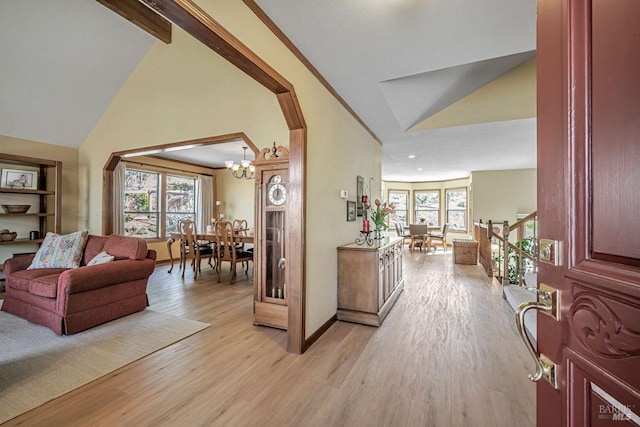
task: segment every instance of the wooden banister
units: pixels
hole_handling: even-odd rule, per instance
[[[509,254],[510,249],[515,251],[517,255],[516,259],[517,283],[522,283],[523,263],[525,259],[531,261],[534,265],[534,270],[537,263],[536,257],[525,252],[520,245],[509,242],[509,237],[515,229],[516,231],[515,235],[516,239],[520,239],[524,234],[525,227],[527,223],[537,218],[537,211],[534,211],[510,226],[508,221],[492,221],[475,223],[474,232],[474,236],[479,244],[479,260],[489,276],[493,276],[496,272],[501,278],[501,283],[503,286],[503,298],[504,296],[504,286],[510,285],[509,272],[510,265]],[[496,241],[499,245],[499,251],[500,255],[496,258],[497,266],[494,262],[492,242],[495,246]],[[511,268],[513,268],[513,258],[511,261]]]
[[[481,222],[474,224],[474,237],[478,244],[479,261],[487,273],[488,277],[493,277],[493,266],[491,242],[491,228]]]
[[[532,212],[509,227],[511,232],[515,229],[520,227],[526,223],[536,218],[537,216],[537,210],[533,212]]]
[[[509,243],[509,247],[519,252],[521,256],[530,260],[534,262],[535,264],[537,261],[538,260],[534,257],[525,252],[514,244],[510,242]]]

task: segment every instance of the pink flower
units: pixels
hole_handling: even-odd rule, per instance
[[[379,199],[375,199],[375,204],[376,206],[380,206],[381,204],[380,200]]]

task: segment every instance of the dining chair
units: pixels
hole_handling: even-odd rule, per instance
[[[237,219],[233,221],[234,236],[247,236],[248,225],[248,221],[244,219]],[[245,251],[252,252],[254,248],[245,248],[245,242],[237,242],[235,245],[237,251]],[[243,263],[242,263],[244,268],[244,261]]]
[[[437,243],[439,242],[442,247],[443,247],[443,251],[446,252],[447,250],[446,236],[448,232],[449,228],[449,223],[445,223],[442,229],[441,233],[433,233],[430,235],[431,241],[432,244]],[[435,246],[434,249],[435,251]]]
[[[222,261],[230,262],[231,282],[232,284],[236,276],[236,267],[237,263],[246,263],[246,267],[245,274],[248,274],[249,261],[253,261],[253,253],[236,249],[236,244],[240,242],[235,239],[234,227],[231,221],[220,221],[216,223],[215,233],[218,245],[217,250],[217,266],[216,270],[218,277],[218,282],[221,282],[221,271]]]
[[[396,222],[395,226],[396,230],[397,236],[403,238],[403,244],[407,244],[411,245],[411,234],[408,232],[404,230],[405,226],[406,225],[402,222]]]
[[[426,224],[409,224],[409,233],[411,237],[411,244],[410,248],[412,252],[416,247],[421,249],[426,246],[428,251],[430,247],[430,239],[428,229],[429,226]]]
[[[246,232],[248,224],[247,220],[241,219],[235,219],[233,222],[233,226],[234,234],[246,236]],[[238,242],[240,243],[236,244],[236,249],[244,251],[244,242]]]
[[[198,237],[197,229],[194,221],[189,219],[183,219],[178,222],[178,231],[181,235],[180,242],[180,253],[182,273],[182,278],[184,276],[186,268],[187,260],[191,259],[194,272],[194,280],[196,280],[199,272],[201,272],[201,262],[202,258],[209,258],[209,265],[213,266],[211,263],[214,252],[212,247],[208,244],[199,242]]]

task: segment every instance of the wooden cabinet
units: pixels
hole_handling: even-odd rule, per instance
[[[17,253],[34,252],[46,233],[50,230],[59,234],[61,226],[61,217],[60,213],[61,205],[61,180],[62,162],[0,153],[0,167],[2,175],[0,185],[0,205],[31,205],[26,213],[6,213],[4,209],[0,209],[0,229],[6,229],[17,232],[17,238],[10,241],[0,240],[0,267],[5,260]],[[30,231],[38,231],[38,239],[30,239]],[[14,180],[15,175],[27,177],[22,182]]]
[[[398,237],[384,239],[374,246],[358,245],[354,243],[338,247],[338,304],[337,319],[376,326],[380,326],[404,288],[403,265],[403,239]]]

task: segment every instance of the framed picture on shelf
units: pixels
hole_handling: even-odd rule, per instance
[[[38,172],[33,170],[2,169],[0,183],[0,187],[21,190],[36,190],[38,187]]]
[[[356,205],[357,207],[356,212],[358,217],[364,216],[363,215],[364,207],[362,201],[362,196],[364,193],[364,178],[361,176],[357,176],[357,182],[356,201]]]
[[[356,202],[354,201],[347,201],[347,221],[355,221],[356,219]]]

